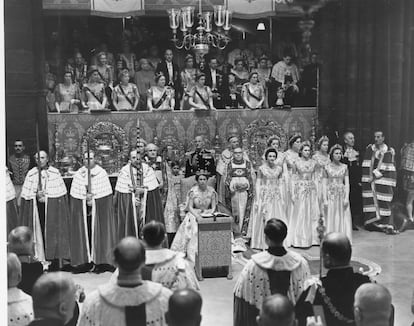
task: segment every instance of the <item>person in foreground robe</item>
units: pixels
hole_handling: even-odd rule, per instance
[[[306,326],[306,321],[307,317],[315,315],[315,311],[319,317],[323,314],[323,318],[326,322],[326,326],[350,326],[355,325],[353,313],[354,295],[359,286],[370,281],[369,277],[355,272],[350,264],[352,249],[349,239],[344,234],[335,232],[326,235],[321,245],[323,264],[328,271],[327,275],[323,277],[319,280],[309,281],[307,289],[303,292],[296,304],[295,308],[299,326]]]
[[[238,227],[238,232],[245,236],[246,235],[249,222],[250,211],[253,197],[253,190],[254,186],[253,182],[254,174],[250,161],[245,159],[243,156],[244,153],[241,147],[236,147],[233,151],[233,156],[226,168],[226,178],[225,182],[226,188],[226,198],[227,204],[226,206],[231,207],[232,216],[233,216]]]
[[[130,162],[120,170],[115,189],[115,208],[118,226],[118,233],[117,237],[118,241],[127,236],[132,236],[139,237],[140,226],[151,220],[156,220],[164,223],[161,198],[159,191],[159,184],[153,169],[145,163],[140,161],[140,154],[135,150],[130,151]]]
[[[48,164],[49,157],[45,151],[40,151],[35,156],[39,166],[29,170],[24,182],[21,194],[20,221],[22,225],[27,226],[32,230],[35,246],[35,256],[41,261],[50,260],[54,260],[54,265],[58,264],[57,259],[70,259],[69,230],[69,210],[67,194],[67,190],[59,171]],[[39,184],[39,167],[41,172]]]
[[[274,294],[281,294],[287,296],[294,304],[300,296],[304,288],[304,284],[310,275],[310,271],[307,261],[299,254],[295,252],[286,250],[283,246],[283,242],[287,234],[287,228],[285,223],[279,219],[272,218],[266,224],[264,231],[267,245],[269,247],[266,251],[253,255],[242,271],[236,283],[234,291],[234,326],[255,326],[257,317],[265,299]]]
[[[165,287],[173,291],[178,289],[189,288],[197,290],[200,290],[198,281],[194,269],[184,257],[183,253],[179,253],[163,247],[163,245],[166,235],[165,228],[162,223],[155,221],[151,221],[144,226],[143,231],[143,237],[146,248],[146,254],[145,265],[142,269],[142,278],[145,280],[149,280],[161,284]],[[119,272],[117,269],[110,278],[115,282]]]
[[[395,152],[393,148],[387,146],[384,142],[385,138],[382,131],[376,131],[374,134],[375,140],[375,144],[367,146],[362,165],[363,171],[362,177],[364,224],[366,229],[370,231],[377,231],[384,232],[388,234],[396,234],[399,232],[394,228],[393,219],[391,212],[391,203],[393,198],[394,190],[396,186],[396,171],[394,163]]]
[[[6,206],[7,228],[7,234],[9,234],[11,230],[18,226],[19,224],[18,208],[17,203],[16,194],[14,186],[10,177],[10,173],[8,169],[6,167]]]
[[[93,269],[95,264],[103,266],[95,266],[94,271],[98,273],[108,270],[113,270],[110,265],[112,260],[110,252],[116,243],[116,225],[113,212],[113,204],[112,189],[107,172],[101,167],[95,163],[95,156],[93,152],[90,152],[88,161],[88,153],[84,153],[84,166],[79,169],[75,174],[72,183],[70,193],[71,197],[71,252],[72,254],[71,265],[80,267],[80,271]],[[89,160],[90,178],[90,193],[88,193],[88,162]]]
[[[139,240],[133,237],[128,237],[121,240],[113,251],[114,259],[119,271],[116,283],[111,281],[98,287],[99,288],[88,295],[83,305],[78,326],[103,326],[107,325],[126,326],[140,325],[163,326],[167,325],[165,319],[165,314],[168,309],[168,300],[172,293],[170,290],[155,282],[143,280],[141,275],[146,258],[144,244]]]

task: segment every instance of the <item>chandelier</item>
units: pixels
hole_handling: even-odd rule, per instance
[[[173,36],[172,40],[176,48],[188,50],[192,49],[199,54],[203,55],[208,53],[210,46],[223,50],[231,40],[228,35],[231,28],[231,12],[221,5],[213,6],[215,12],[202,12],[202,1],[199,0],[198,25],[195,29],[195,33],[193,33],[193,28],[195,20],[194,14],[195,8],[191,6],[187,6],[180,9],[171,9],[167,10],[169,17],[170,28],[172,29]],[[178,39],[177,30],[180,29],[182,33],[181,37]],[[212,31],[215,26],[216,30]]]

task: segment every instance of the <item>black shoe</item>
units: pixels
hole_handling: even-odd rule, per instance
[[[60,270],[64,272],[72,272],[76,269],[74,267],[69,264],[65,264],[65,266],[64,264]]]
[[[353,223],[352,228],[354,231],[359,231],[359,228],[354,224]]]
[[[74,269],[72,273],[75,274],[84,273],[88,272],[93,271],[94,267],[95,266],[93,262],[88,263],[83,264],[73,267],[73,269]]]
[[[98,264],[100,265],[96,265],[94,270],[93,271],[94,273],[99,274],[103,273],[108,271],[113,273],[114,272],[116,268],[114,266],[107,264]]]

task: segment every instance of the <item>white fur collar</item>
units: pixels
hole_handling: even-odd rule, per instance
[[[266,251],[255,254],[251,258],[258,266],[264,269],[279,270],[285,270],[292,271],[297,268],[298,268],[301,263],[303,259],[299,254],[295,252],[289,251],[283,256],[276,256],[272,255]]]
[[[163,263],[169,261],[173,259],[177,256],[178,253],[173,251],[169,249],[163,248],[165,249],[150,250],[152,249],[146,250],[146,257],[145,264],[148,265],[158,264]]]
[[[143,284],[139,286],[130,288],[126,287],[121,287],[117,284],[113,282],[109,282],[99,287],[98,290],[100,295],[104,300],[113,305],[118,307],[133,306],[137,306],[151,301],[161,294],[162,289],[162,285],[154,282],[148,281],[143,281]]]

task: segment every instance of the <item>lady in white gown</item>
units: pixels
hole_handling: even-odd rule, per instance
[[[280,183],[280,178],[282,174],[282,167],[276,164],[277,156],[277,151],[273,148],[268,148],[265,153],[265,157],[266,161],[259,168],[256,183],[255,194],[248,229],[248,236],[251,240],[250,247],[255,249],[259,249],[263,250],[267,248],[264,236],[264,227],[267,221],[272,218],[276,218],[286,223],[287,222],[284,204],[285,202],[284,193]]]
[[[195,258],[198,251],[198,227],[197,220],[201,219],[203,214],[213,214],[216,210],[218,200],[218,196],[215,190],[207,184],[208,175],[200,173],[196,175],[197,185],[191,188],[187,196],[187,209],[188,211],[183,221],[179,227],[171,246],[171,250],[182,252],[185,254],[188,260],[195,264]]]
[[[352,240],[352,221],[349,202],[349,178],[347,165],[340,162],[342,155],[342,147],[339,145],[334,145],[330,151],[330,157],[332,162],[326,165],[324,169],[324,189],[323,193],[324,203],[324,215],[325,219],[326,233],[333,232],[340,232],[345,234],[351,242]]]
[[[257,72],[252,72],[249,77],[249,82],[245,83],[242,88],[242,98],[244,102],[246,108],[251,109],[258,109],[262,108],[264,102],[265,96],[264,89],[262,85],[259,81]]]
[[[151,87],[148,91],[147,100],[147,106],[149,111],[166,110],[173,110],[175,103],[175,96],[174,89],[166,85],[166,77],[162,74],[158,74],[155,78],[156,85]]]
[[[317,187],[318,199],[322,204],[323,200],[323,191],[322,186],[323,176],[325,168],[331,161],[328,153],[329,147],[329,138],[326,136],[322,136],[317,143],[318,150],[313,154],[312,159],[316,161],[318,165],[317,164],[316,177],[316,183]]]
[[[289,219],[293,205],[292,196],[291,191],[292,193],[293,185],[292,174],[295,163],[299,158],[299,153],[302,143],[302,139],[299,134],[295,134],[289,138],[288,145],[289,143],[289,149],[284,152],[284,168],[283,175],[285,186],[285,190],[284,188],[286,198],[286,202],[285,206],[287,219]]]
[[[287,241],[289,245],[296,247],[305,248],[319,244],[317,233],[317,229],[320,211],[315,180],[315,175],[317,164],[314,160],[310,158],[311,148],[310,142],[304,142],[301,148],[301,157],[296,161],[293,169],[294,175],[294,184],[292,194],[293,205],[291,212],[288,229],[288,237]]]

